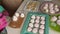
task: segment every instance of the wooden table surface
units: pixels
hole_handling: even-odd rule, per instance
[[[23,24],[22,24],[21,28],[17,29],[12,28],[8,26],[6,28],[8,32],[8,34],[20,34],[20,32],[22,28]],[[24,6],[28,0],[25,0],[22,4],[18,9],[17,11],[19,11],[23,9],[24,7]],[[60,34],[60,33],[55,31],[51,29],[49,29],[49,34],[53,34],[51,33],[56,34]],[[23,6],[23,7],[22,8],[22,6]]]

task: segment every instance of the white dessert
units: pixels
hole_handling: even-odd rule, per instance
[[[32,28],[30,27],[28,27],[27,31],[30,32],[32,31]]]
[[[45,7],[49,8],[48,7],[48,4],[46,2]]]
[[[35,19],[35,15],[32,15],[31,18],[34,19]]]
[[[40,19],[40,16],[36,16],[37,19]]]
[[[58,8],[58,5],[55,5],[55,8]]]
[[[53,7],[55,5],[52,3],[50,3],[49,7]]]
[[[35,22],[34,27],[38,28],[39,26],[40,25],[36,23]]]
[[[33,29],[33,23],[29,23],[29,27],[32,27]]]
[[[31,19],[30,22],[33,23],[34,23],[34,19]]]
[[[60,20],[57,20],[57,24],[60,25]]]
[[[37,28],[33,28],[33,31],[31,32],[36,33],[38,32],[38,29]]]
[[[55,8],[55,11],[58,12],[59,12],[59,8]]]
[[[40,20],[36,19],[35,22],[38,23],[39,23]]]
[[[18,17],[19,17],[19,13],[15,13],[15,16]]]
[[[51,21],[56,21],[57,19],[56,15],[55,17],[54,15],[51,19]]]
[[[52,14],[55,14],[55,11],[54,10],[50,10],[51,15]]]
[[[45,29],[44,25],[40,25],[41,30],[42,29]]]
[[[17,21],[18,20],[16,16],[13,16],[13,21]]]
[[[46,6],[43,7],[44,11],[45,10],[49,8]]]
[[[24,13],[21,13],[20,17],[23,18],[25,17]]]
[[[49,4],[49,9],[52,9],[53,11],[54,7],[53,8],[54,4],[52,3]]]
[[[42,15],[41,20],[45,20],[45,17],[43,16]]]
[[[39,32],[39,34],[44,34],[44,30],[42,29],[40,29]]]
[[[43,25],[45,24],[45,21],[43,21],[39,22]]]

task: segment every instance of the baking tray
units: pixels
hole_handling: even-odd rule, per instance
[[[28,32],[27,29],[29,22],[30,18],[34,13],[34,15],[45,16],[46,18],[45,30],[44,34],[48,34],[49,32],[49,15],[36,12],[29,12],[27,15],[26,19],[24,23],[21,31],[20,34],[34,34],[36,33]],[[37,32],[36,34],[38,34]]]

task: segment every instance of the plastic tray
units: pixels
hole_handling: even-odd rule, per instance
[[[56,22],[53,22],[50,20],[50,28],[58,32],[60,32],[60,27],[57,23],[56,25]],[[51,15],[50,18],[51,19],[52,16],[57,16],[55,17],[60,16],[60,14],[55,14],[57,15]]]
[[[50,13],[45,12],[42,7],[43,7],[45,3],[52,3],[58,5],[59,11],[60,11],[60,8],[58,4],[54,2],[53,1],[53,0],[49,1],[46,1],[42,2],[39,8],[39,12],[40,10],[43,14],[44,13],[51,15],[55,15]],[[59,14],[60,12],[57,12],[55,14]]]
[[[24,9],[24,10],[29,11],[38,11],[40,3],[41,2],[35,1],[31,0],[33,1],[28,1]],[[36,6],[33,8],[37,8],[35,9],[34,10],[30,8],[31,9],[27,9],[27,6],[31,3],[33,3],[36,2]]]
[[[0,4],[0,13],[4,11],[5,10]]]
[[[21,33],[22,34],[34,34],[36,33],[28,32],[27,30],[27,26],[28,28],[29,20],[32,18],[30,18],[34,13],[34,15],[45,16],[46,18],[45,29],[44,34],[48,34],[49,26],[48,28],[49,24],[49,15],[36,12],[29,12],[27,15],[26,19],[22,28]],[[37,32],[36,34],[38,34]]]

